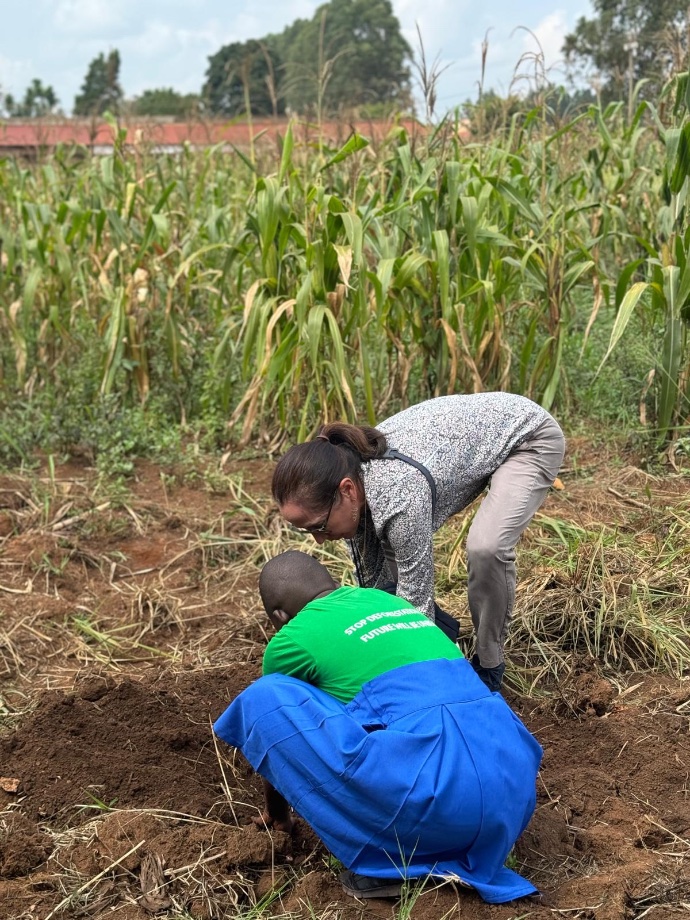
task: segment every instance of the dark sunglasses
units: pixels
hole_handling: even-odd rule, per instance
[[[311,525],[307,527],[298,527],[292,524],[292,529],[300,533],[315,534],[319,534],[327,532],[329,519],[337,496],[339,492],[339,485],[334,492],[331,501],[328,511],[323,521],[319,524]]]

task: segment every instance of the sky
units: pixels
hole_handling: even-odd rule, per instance
[[[323,0],[18,0],[0,0],[0,91],[20,98],[33,77],[53,87],[65,112],[70,113],[92,58],[116,48],[121,56],[120,82],[127,98],[141,94],[146,89],[172,87],[181,93],[200,92],[210,56],[224,45],[279,32],[296,18],[311,18]],[[593,17],[590,0],[487,0],[391,0],[404,35],[415,52],[419,52],[418,26],[427,61],[445,69],[439,81],[437,111],[439,115],[468,99],[476,100],[481,73],[482,41],[489,41],[484,86],[505,95],[510,91],[516,66],[522,58],[521,73],[535,73],[535,55],[543,54],[544,65],[554,82],[565,82],[561,49],[565,35],[573,30],[580,16]],[[528,85],[521,79],[517,87]]]

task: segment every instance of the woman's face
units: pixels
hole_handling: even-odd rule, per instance
[[[335,491],[328,508],[316,511],[298,502],[289,501],[279,507],[281,515],[296,528],[312,535],[319,545],[329,540],[354,538],[358,526],[363,500],[360,502],[355,484],[349,479],[343,479]]]

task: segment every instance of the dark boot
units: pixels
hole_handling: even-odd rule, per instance
[[[505,664],[503,663],[493,668],[485,668],[481,666],[478,655],[474,653],[470,663],[479,677],[492,692],[500,692],[503,677],[505,669]]]

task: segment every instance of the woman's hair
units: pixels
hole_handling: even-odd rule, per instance
[[[307,505],[311,510],[318,511],[328,507],[340,482],[347,477],[361,482],[361,463],[383,455],[387,448],[386,436],[375,428],[336,422],[322,426],[315,440],[295,445],[288,450],[278,462],[272,478],[272,495],[279,506],[291,501]]]

